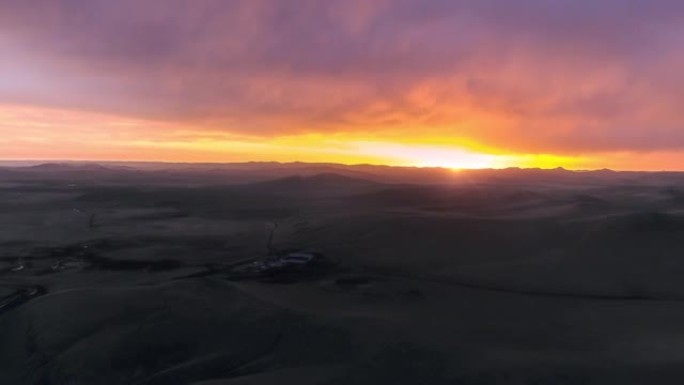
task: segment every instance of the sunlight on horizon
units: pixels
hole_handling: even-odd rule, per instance
[[[372,164],[415,167],[439,167],[457,170],[470,169],[520,167],[571,167],[576,164],[574,158],[550,155],[500,153],[457,138],[434,138],[427,142],[419,138],[405,137],[384,138],[378,134],[374,137],[355,134],[328,136],[313,134],[278,136],[243,136],[205,130],[194,130],[190,127],[172,123],[128,118],[98,113],[6,105],[0,107],[0,133],[5,137],[14,137],[13,142],[0,143],[0,152],[4,160],[93,160],[192,162],[242,162],[246,161],[309,162],[352,164]]]

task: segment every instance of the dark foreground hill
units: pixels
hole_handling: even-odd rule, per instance
[[[609,171],[574,173],[564,170],[487,170],[458,173],[442,170],[388,169],[369,166],[303,165],[163,166],[103,164],[3,168],[0,196],[0,384],[192,384],[197,385],[258,384],[679,384],[684,373],[684,258],[684,185],[679,174],[616,173]],[[325,256],[326,268],[295,276],[235,280],[234,268],[295,251],[315,251]]]

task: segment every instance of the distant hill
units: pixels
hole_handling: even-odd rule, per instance
[[[523,189],[527,186],[547,186],[551,188],[564,186],[649,185],[684,185],[684,172],[620,172],[606,169],[587,171],[575,171],[558,168],[553,169],[525,168],[458,170],[439,168],[397,167],[373,165],[347,165],[328,163],[308,163],[298,162],[288,163],[266,162],[226,163],[87,162],[57,161],[31,165],[24,164],[19,167],[16,162],[0,162],[0,173],[10,178],[25,180],[42,178],[57,179],[66,175],[73,180],[133,181],[148,184],[186,183],[190,185],[238,185],[274,181],[278,179],[287,179],[282,182],[288,185],[314,183],[318,186],[355,183],[348,180],[342,182],[341,177],[358,179],[377,183],[423,185],[484,185],[489,184],[517,186]],[[290,178],[300,177],[305,179],[299,180]],[[316,177],[312,181],[305,178]]]
[[[318,193],[329,195],[337,195],[336,193],[347,195],[362,192],[372,191],[381,188],[384,184],[366,179],[351,177],[335,173],[322,173],[309,176],[296,175],[262,182],[253,183],[242,186],[242,189],[256,192],[260,192],[291,195],[295,194],[308,195],[315,195]]]
[[[19,169],[23,170],[41,172],[62,172],[85,171],[109,171],[114,169],[107,167],[97,163],[44,163],[38,165],[23,167]]]

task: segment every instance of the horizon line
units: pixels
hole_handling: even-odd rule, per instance
[[[516,167],[516,166],[497,168],[492,167],[486,168],[457,168],[426,166],[393,165],[377,163],[353,163],[353,164],[330,162],[282,161],[272,161],[268,160],[252,161],[220,162],[182,161],[146,160],[95,160],[89,159],[85,160],[65,159],[0,159],[0,164],[5,163],[27,163],[24,167],[29,167],[44,164],[97,164],[108,163],[131,164],[153,164],[184,165],[232,165],[265,164],[290,165],[297,164],[338,166],[349,167],[381,167],[401,169],[440,170],[457,172],[464,171],[494,171],[517,170],[568,171],[569,172],[590,172],[607,171],[619,173],[684,173],[684,169],[680,170],[643,170],[602,168],[594,169],[574,169],[560,166],[554,167]]]

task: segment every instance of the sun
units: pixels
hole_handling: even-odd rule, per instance
[[[509,167],[510,163],[507,157],[494,155],[473,153],[453,150],[422,150],[414,152],[410,160],[412,164],[418,167],[437,167],[455,169],[476,169],[499,168]]]
[[[364,142],[357,145],[359,152],[372,154],[386,158],[389,163],[400,166],[427,167],[437,167],[453,169],[471,169],[502,168],[511,167],[514,163],[513,156],[481,153],[457,147],[402,144],[394,143]]]

